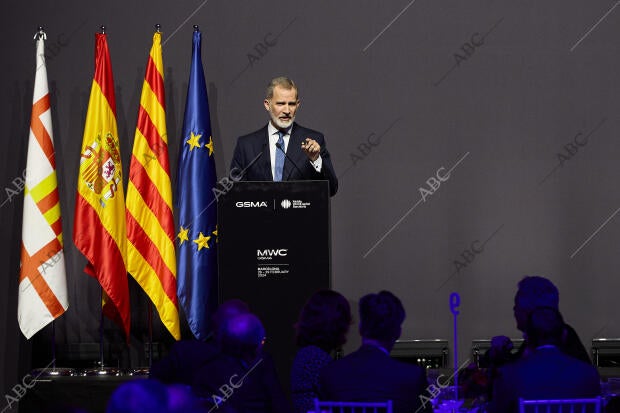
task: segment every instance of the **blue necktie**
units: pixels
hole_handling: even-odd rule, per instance
[[[285,133],[278,131],[279,138],[276,145],[275,164],[274,177],[274,181],[282,181],[282,177],[284,164],[285,160],[285,152],[284,154],[285,149],[283,135],[284,137]]]

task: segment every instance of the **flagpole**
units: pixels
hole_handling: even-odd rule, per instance
[[[175,245],[175,233],[168,147],[168,134],[166,129],[164,67],[161,40],[161,24],[155,24],[150,51],[146,66],[133,146],[126,200],[126,218],[127,242],[131,247],[127,249],[127,270],[139,285],[147,297],[148,336],[147,342],[141,341],[148,366],[141,364],[150,369],[154,359],[154,317],[159,316],[163,324],[176,340],[180,340],[180,327],[178,318]],[[150,208],[153,214],[143,214],[143,207],[146,203]],[[153,192],[155,186],[159,191]]]
[[[52,340],[51,344],[52,348],[52,370],[56,370],[56,342],[55,321],[52,321],[52,335],[51,340]]]
[[[53,132],[47,73],[45,62],[45,41],[47,37],[43,26],[38,24],[34,37],[36,45],[36,60],[33,94],[33,103],[30,122],[26,166],[23,178],[29,190],[24,195],[22,222],[22,245],[25,245],[20,258],[20,290],[17,309],[19,326],[25,337],[29,339],[47,325],[52,322],[51,345],[52,361],[44,367],[31,371],[32,376],[70,375],[71,369],[64,369],[60,373],[56,367],[55,319],[65,312],[68,306],[66,290],[66,277],[61,239],[62,234],[56,172],[54,163]],[[37,278],[46,274],[47,291],[34,294],[30,291],[24,294]],[[29,171],[33,164],[49,177],[42,183],[31,182]],[[43,185],[48,206],[34,210],[27,206],[37,204],[39,200],[33,197],[33,193],[40,193]],[[43,224],[46,220],[47,212],[58,208],[57,226],[50,222]],[[52,300],[62,307],[48,312],[40,310],[41,304],[46,307]],[[48,261],[42,262],[36,257],[38,253],[44,253],[53,263]],[[48,249],[44,251],[40,246],[47,245]],[[60,262],[57,268],[50,269]],[[39,266],[43,267],[41,275]],[[45,158],[40,157],[45,154]]]
[[[116,103],[111,61],[107,39],[106,26],[100,25],[100,33],[95,33],[95,65],[84,129],[78,177],[74,215],[73,240],[76,247],[89,260],[83,272],[98,280],[101,287],[100,294],[99,358],[96,362],[98,368],[87,372],[94,375],[111,375],[119,373],[121,350],[109,351],[115,341],[114,337],[107,339],[111,342],[106,351],[104,333],[104,316],[110,315],[111,320],[121,325],[128,346],[130,341],[130,329],[131,319],[126,264],[127,241],[126,236],[124,194],[120,148],[116,118]],[[117,362],[110,357],[119,357],[118,367],[105,367],[104,349],[110,362]]]
[[[150,296],[149,298],[147,294],[148,312],[148,321],[149,343],[148,369],[150,370],[152,366],[153,356],[153,305],[154,305],[151,301]],[[155,29],[156,33],[161,33],[161,24],[155,24]]]
[[[100,312],[100,369],[103,370],[104,368],[104,322],[103,305],[101,305]],[[101,298],[100,302],[103,303],[104,295],[103,296],[104,292],[102,287],[101,289]],[[103,27],[102,25],[102,29],[103,31]]]
[[[46,39],[46,35],[43,26],[38,26],[37,28],[37,32],[34,37],[35,40],[38,40],[42,38],[45,40]]]
[[[104,363],[104,318],[103,305],[101,305],[100,314],[100,325],[99,329],[100,339],[100,350],[99,366],[92,369],[87,369],[82,372],[87,376],[119,376],[119,369],[112,367],[106,367]],[[103,286],[101,289],[101,303],[103,303],[104,293]]]
[[[211,189],[216,187],[217,176],[215,167],[213,139],[210,118],[206,83],[201,55],[201,32],[195,24],[192,39],[192,56],[183,124],[177,166],[177,220],[179,229],[178,236],[179,240],[177,254],[177,295],[193,334],[198,340],[204,340],[209,336],[211,329],[209,314],[217,302],[217,209],[208,207],[215,204],[216,199]],[[195,191],[196,187],[204,188],[204,191]]]
[[[52,359],[51,370],[53,373],[56,369],[56,344],[55,323],[55,319],[51,321],[52,326],[51,343]],[[41,39],[46,40],[46,34],[42,25],[37,26],[37,32],[34,37],[35,40],[39,40]]]
[[[149,344],[148,368],[150,369],[152,365],[153,351],[153,305],[148,297],[147,296],[148,308],[148,322]]]

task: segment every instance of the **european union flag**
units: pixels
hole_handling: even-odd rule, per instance
[[[193,34],[192,59],[178,163],[177,185],[178,241],[178,297],[185,313],[190,328],[196,338],[200,340],[206,339],[210,333],[211,316],[217,305],[217,210],[216,199],[212,189],[216,184],[216,174],[213,143],[206,86],[201,56],[201,32],[196,28]]]

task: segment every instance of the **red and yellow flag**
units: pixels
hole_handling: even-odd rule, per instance
[[[87,113],[83,139],[77,188],[73,237],[76,246],[88,260],[85,272],[96,278],[101,285],[104,293],[102,305],[104,314],[122,326],[129,341],[130,323],[130,310],[126,258],[125,202],[123,188],[121,158],[116,120],[116,111],[113,76],[106,35],[99,32],[96,36],[95,71]]]
[[[175,339],[180,340],[180,331],[176,285],[175,233],[172,209],[172,197],[165,114],[164,71],[161,43],[161,32],[156,32],[153,37],[153,43],[147,64],[141,97],[134,143],[130,167],[126,203],[127,231],[128,243],[127,256],[128,270],[153,302],[163,323]]]
[[[36,68],[25,181],[24,195],[20,275],[19,280],[18,311],[18,320],[20,328],[26,338],[30,338],[42,328],[65,312],[68,305],[60,207],[57,183],[51,111],[44,51],[45,32],[40,31],[37,36]]]

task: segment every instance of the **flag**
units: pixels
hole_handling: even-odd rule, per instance
[[[77,188],[73,237],[76,247],[89,260],[84,271],[97,279],[101,285],[104,293],[102,304],[104,314],[122,327],[128,341],[130,328],[130,310],[128,284],[126,265],[126,244],[125,209],[120,151],[116,120],[116,111],[113,76],[106,34],[96,33],[95,70],[86,117],[82,147]]]
[[[67,310],[68,302],[62,232],[61,215],[57,183],[51,111],[44,51],[45,32],[40,31],[36,36],[36,67],[25,179],[23,213],[21,255],[18,302],[18,320],[21,331],[28,339]]]
[[[190,329],[197,339],[204,340],[210,334],[210,317],[217,303],[217,208],[215,196],[212,190],[216,184],[214,153],[207,94],[201,56],[201,33],[195,29],[193,37],[192,59],[178,163],[177,185],[178,233],[178,296],[186,316]]]
[[[172,209],[172,192],[169,163],[165,113],[164,72],[160,32],[156,32],[153,37],[153,43],[148,60],[142,91],[129,174],[126,203],[127,231],[127,269],[153,302],[163,323],[175,339],[180,340],[180,332],[176,285],[175,230]]]

